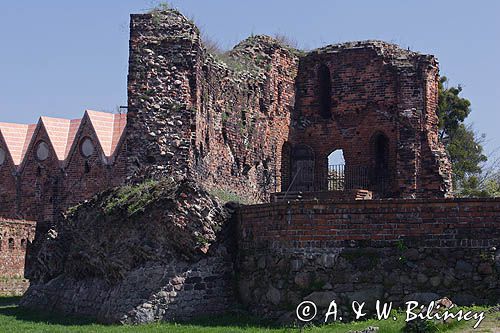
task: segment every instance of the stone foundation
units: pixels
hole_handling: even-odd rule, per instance
[[[243,207],[240,214],[239,267],[239,294],[243,303],[256,313],[288,321],[295,320],[295,308],[304,300],[315,301],[320,313],[325,313],[331,301],[335,300],[344,313],[343,318],[350,319],[347,309],[352,301],[365,302],[368,309],[374,310],[375,301],[393,302],[396,307],[409,299],[426,303],[446,296],[459,305],[500,304],[500,203],[500,199],[482,200],[443,200],[379,200],[338,202],[323,200],[268,204]]]
[[[66,277],[59,277],[45,284],[33,284],[22,299],[21,306],[31,308],[43,309],[47,311],[93,317],[101,322],[134,324],[165,320],[187,320],[200,315],[219,314],[229,310],[235,304],[233,292],[232,261],[222,256],[203,259],[196,263],[174,262],[167,264],[152,264],[129,272],[119,284],[111,285],[100,279],[84,279],[78,280]]]

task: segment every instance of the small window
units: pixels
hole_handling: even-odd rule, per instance
[[[84,172],[85,174],[90,173],[91,169],[91,167],[88,161],[85,161],[84,166]]]
[[[0,148],[0,166],[3,165],[6,159],[6,154],[4,149],[2,148]]]
[[[25,249],[26,247],[26,239],[21,239],[21,248]]]
[[[14,249],[14,240],[13,238],[9,238],[8,243],[9,249]]]
[[[331,81],[331,76],[329,68],[325,65],[321,65],[318,70],[319,97],[320,114],[324,119],[328,119],[332,117],[331,110],[332,103],[331,101],[332,95],[331,88],[332,90]]]
[[[82,142],[80,148],[81,153],[83,157],[87,158],[91,156],[92,156],[95,150],[94,144],[90,138],[87,137],[82,140]]]
[[[37,160],[41,161],[45,161],[49,156],[49,147],[47,143],[43,141],[40,141],[37,145],[36,152],[36,156]]]

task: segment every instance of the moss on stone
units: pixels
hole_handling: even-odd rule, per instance
[[[148,180],[142,183],[134,185],[123,186],[105,200],[102,205],[103,212],[108,215],[113,213],[116,209],[126,210],[129,216],[131,216],[139,212],[144,212],[145,208],[161,196],[164,196],[165,190],[169,188],[174,189],[175,187],[173,181],[167,180],[160,182],[153,180]]]

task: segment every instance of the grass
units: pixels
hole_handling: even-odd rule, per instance
[[[224,203],[231,202],[236,202],[242,204],[247,204],[248,202],[249,201],[235,193],[229,191],[217,189],[218,190],[209,190],[208,192],[212,195],[216,197],[221,201]]]
[[[9,332],[64,333],[80,332],[127,333],[155,332],[170,333],[218,333],[222,332],[235,333],[256,333],[260,332],[277,333],[343,333],[355,330],[362,330],[370,326],[379,327],[379,333],[392,333],[401,332],[404,325],[404,317],[401,313],[397,314],[398,320],[392,320],[382,321],[370,320],[352,323],[338,323],[321,326],[310,326],[302,328],[296,327],[277,327],[247,316],[237,315],[212,317],[198,320],[188,324],[172,323],[159,323],[135,326],[105,325],[97,324],[90,319],[85,319],[68,316],[60,316],[25,310],[18,307],[19,297],[0,297],[0,332]],[[476,330],[472,330],[473,322],[454,322],[450,325],[438,327],[436,332],[498,332],[497,327],[499,314],[490,314],[486,313],[486,317],[481,326]],[[486,308],[475,308],[476,311],[484,311]]]

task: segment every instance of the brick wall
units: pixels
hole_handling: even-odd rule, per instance
[[[199,77],[199,103],[196,121],[196,138],[193,152],[192,173],[199,181],[210,189],[231,191],[254,202],[268,201],[270,193],[278,191],[281,186],[281,154],[282,147],[289,137],[290,117],[294,102],[294,80],[297,71],[298,59],[294,53],[288,50],[271,38],[257,36],[246,40],[237,45],[226,57],[242,64],[244,69],[231,68],[223,64],[214,56],[205,54],[204,61]]]
[[[125,179],[126,158],[123,129],[126,121],[125,116],[91,111],[87,111],[82,119],[76,121],[74,126],[68,131],[53,131],[50,136],[46,128],[54,122],[67,120],[42,117],[32,134],[27,140],[20,160],[16,166],[11,156],[9,146],[0,138],[0,145],[7,153],[6,160],[0,167],[0,177],[1,199],[0,217],[9,218],[20,218],[29,220],[40,221],[40,226],[54,221],[66,209],[84,200],[88,199],[98,192],[123,183]],[[36,155],[37,148],[41,141],[48,145],[49,151],[48,158],[44,160],[38,159]],[[94,148],[91,156],[83,156],[81,146],[85,139],[90,139]]]
[[[4,163],[0,167],[0,216],[15,216],[16,210],[16,178],[15,176],[16,168],[12,161],[11,157],[7,153]],[[6,146],[0,136],[0,147],[6,151]]]
[[[324,190],[328,171],[328,154],[342,148],[346,162],[346,170],[365,168],[370,181],[361,187],[373,191],[376,197],[446,197],[451,195],[451,168],[443,146],[437,139],[437,99],[438,65],[434,57],[402,49],[395,45],[378,41],[355,42],[328,46],[304,54],[266,36],[253,36],[243,41],[225,54],[210,54],[204,47],[197,27],[176,10],[131,16],[130,50],[128,83],[129,101],[128,126],[128,176],[138,179],[167,175],[195,178],[209,188],[233,192],[253,202],[267,202],[270,192],[293,190],[312,191]],[[380,139],[383,147],[382,158],[377,157]],[[300,149],[307,151],[308,157],[298,156]],[[303,178],[311,178],[311,183],[301,184]],[[383,177],[383,190],[379,189]]]
[[[175,11],[157,13],[131,16],[131,29],[128,86],[129,97],[128,128],[128,175],[136,179],[166,175],[181,177],[189,176],[204,184],[209,189],[229,191],[253,201],[266,201],[270,192],[274,192],[280,188],[281,148],[289,135],[290,116],[294,101],[294,79],[296,74],[298,57],[292,52],[269,37],[253,37],[242,42],[225,56],[209,54],[202,45],[198,29],[190,21]]]
[[[249,248],[262,246],[271,247],[294,247],[298,248],[323,247],[346,244],[352,241],[358,241],[363,244],[384,245],[400,240],[424,242],[425,246],[442,246],[446,247],[461,246],[483,247],[496,246],[500,237],[500,199],[437,199],[431,200],[418,199],[414,200],[373,200],[351,201],[309,201],[285,203],[275,203],[242,207],[240,228],[243,244]]]
[[[5,127],[0,128],[0,146],[6,153],[6,159],[0,167],[0,222],[2,229],[2,251],[0,257],[0,276],[6,276],[0,289],[2,293],[17,293],[28,285],[22,278],[24,274],[26,245],[20,246],[21,239],[32,241],[34,237],[35,222],[29,223],[29,227],[20,222],[1,222],[23,220],[36,221],[36,230],[43,238],[49,226],[57,220],[65,210],[91,197],[99,192],[121,184],[125,181],[125,173],[126,159],[123,129],[126,120],[124,116],[91,111],[87,111],[82,119],[73,121],[42,117],[37,125],[30,125],[33,130],[26,133],[26,138],[18,137],[19,141],[11,140],[9,145],[1,134]],[[37,148],[40,142],[45,142],[49,148],[48,159],[39,160],[36,155]],[[82,152],[82,142],[91,139],[94,148],[91,155],[85,157]],[[8,234],[14,234],[14,249],[8,250]],[[38,251],[36,242],[30,246],[30,251]],[[7,129],[16,128],[17,124],[8,124]],[[53,124],[71,125],[58,127]]]
[[[293,117],[295,121],[291,132],[290,141],[293,146],[304,145],[311,149],[314,175],[313,190],[324,189],[324,182],[327,174],[328,154],[342,148],[347,168],[354,169],[364,167],[368,169],[370,180],[368,188],[383,197],[436,197],[449,196],[451,191],[450,166],[443,147],[437,140],[437,119],[436,112],[438,68],[434,57],[403,50],[394,45],[376,41],[368,41],[334,45],[313,51],[301,58],[298,75],[296,80],[297,90],[296,104]],[[386,160],[383,170],[388,181],[383,194],[377,188],[376,139],[379,134],[387,139]],[[321,101],[325,93],[319,77],[324,71],[330,84],[326,88],[326,106]],[[287,182],[281,190],[285,191],[291,183]],[[297,169],[289,165],[292,174]]]
[[[0,276],[2,279],[11,278],[22,278],[24,274],[24,256],[26,249],[33,240],[35,233],[35,222],[20,220],[0,219]]]
[[[268,204],[241,208],[239,230],[239,297],[256,314],[278,317],[283,321],[293,321],[296,317],[294,309],[304,300],[314,301],[320,313],[325,313],[331,301],[335,299],[344,320],[353,319],[350,306],[353,301],[366,302],[366,310],[373,313],[376,299],[399,306],[410,300],[424,304],[446,296],[458,305],[485,304],[498,304],[500,300],[500,199],[482,200],[435,199],[431,200],[375,200],[335,202],[324,200]]]

